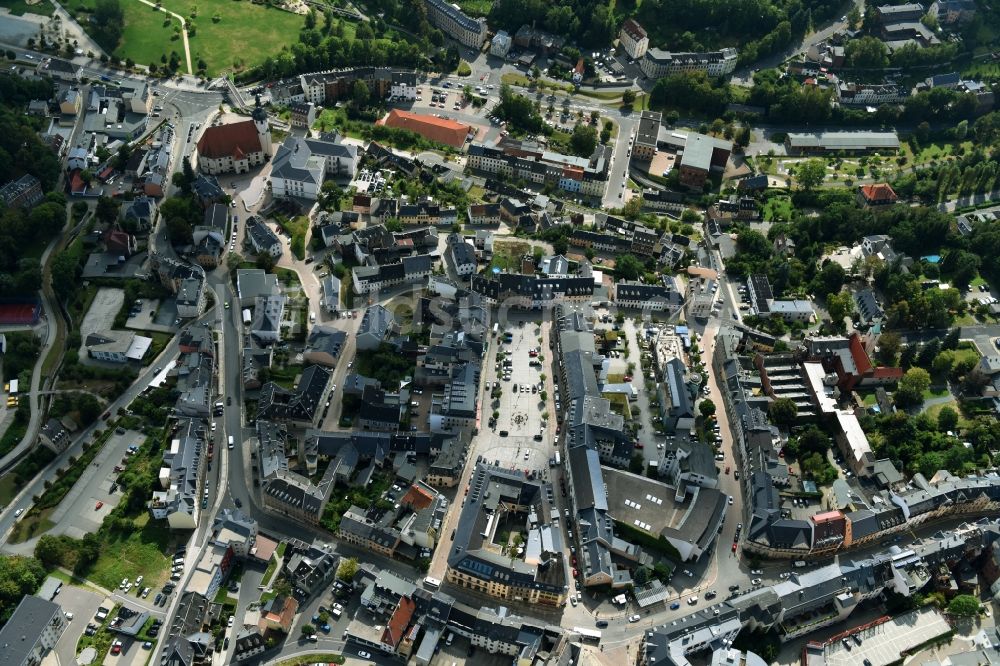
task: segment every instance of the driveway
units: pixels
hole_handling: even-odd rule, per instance
[[[58,594],[54,597],[53,601],[59,604],[64,612],[73,614],[74,618],[69,624],[56,644],[55,653],[58,658],[59,664],[66,666],[76,663],[76,647],[85,630],[88,623],[92,622],[98,608],[105,599],[104,595],[84,588],[68,584],[64,584]]]

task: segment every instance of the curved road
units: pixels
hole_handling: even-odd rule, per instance
[[[52,253],[60,245],[65,232],[54,237],[42,255],[40,262],[43,268],[43,285],[40,294],[45,322],[45,335],[39,357],[33,370],[30,391],[28,395],[30,410],[30,420],[24,436],[17,446],[0,460],[0,471],[5,471],[20,459],[33,445],[41,427],[42,411],[39,404],[41,395],[42,371],[46,360],[58,336],[58,331],[63,325],[60,311],[54,306],[55,300],[51,290],[51,277],[47,269],[48,263]],[[68,223],[72,219],[71,204],[67,204]],[[80,228],[79,224],[70,234],[74,233]]]

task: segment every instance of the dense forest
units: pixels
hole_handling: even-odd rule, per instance
[[[29,173],[41,180],[43,191],[50,191],[56,184],[61,169],[57,157],[49,147],[42,142],[37,133],[41,128],[41,119],[25,114],[24,109],[31,99],[48,99],[52,94],[51,82],[46,81],[32,81],[5,74],[0,76],[0,185]],[[6,209],[0,202],[0,295],[8,296],[34,293],[41,285],[41,268],[39,260],[44,243],[53,237],[63,226],[66,218],[65,199],[61,194],[53,193],[29,212],[19,209]]]

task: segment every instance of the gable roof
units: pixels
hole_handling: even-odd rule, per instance
[[[897,201],[898,197],[891,186],[886,183],[879,183],[875,184],[861,186],[860,191],[865,200],[869,203],[884,203]]]
[[[241,159],[250,154],[263,151],[255,122],[251,119],[241,122],[216,126],[207,128],[199,140],[197,146],[199,155],[212,159],[231,157],[235,159]]]
[[[409,112],[397,109],[393,109],[385,118],[379,121],[380,124],[390,127],[411,131],[434,141],[457,148],[463,146],[470,130],[469,125],[447,119]]]

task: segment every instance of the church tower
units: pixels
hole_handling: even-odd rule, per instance
[[[255,123],[262,149],[268,159],[272,154],[272,140],[266,110],[261,106],[259,94],[257,95],[254,110],[252,114],[252,118]]]

